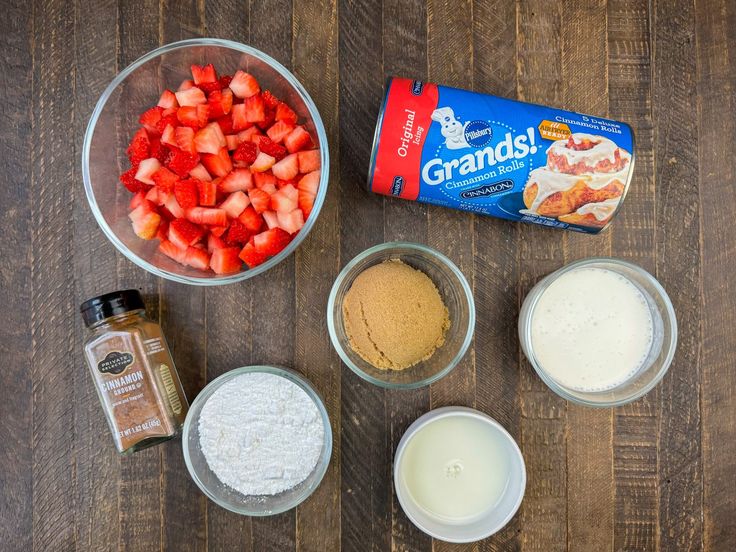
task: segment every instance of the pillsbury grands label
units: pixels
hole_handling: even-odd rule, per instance
[[[634,136],[626,123],[496,97],[409,79],[390,78],[378,120],[369,171],[368,187],[372,192],[504,218],[595,234],[609,223],[622,203],[633,171]]]

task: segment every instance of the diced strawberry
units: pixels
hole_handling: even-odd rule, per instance
[[[258,214],[252,206],[248,206],[241,214],[238,219],[251,233],[255,233],[259,231],[262,226],[263,222],[262,216]]]
[[[304,225],[304,215],[302,211],[298,209],[296,209],[288,213],[277,212],[278,222],[280,227],[290,234],[294,234],[300,230]]]
[[[217,154],[202,154],[202,163],[210,174],[221,177],[227,175],[232,169],[232,163],[227,148],[223,147]]]
[[[202,249],[190,246],[186,249],[183,261],[185,264],[197,269],[204,270],[209,269],[210,255],[207,250]]]
[[[158,138],[151,139],[149,157],[157,159],[161,163],[165,163],[169,155],[169,148],[161,143]]]
[[[238,70],[234,75],[229,85],[229,87],[238,98],[249,98],[259,93],[260,87],[256,79],[250,74],[240,70]]]
[[[253,187],[252,177],[251,172],[247,169],[235,169],[223,178],[219,184],[219,189],[224,192],[247,191]]]
[[[217,123],[213,122],[197,132],[194,138],[194,146],[197,152],[202,153],[217,154],[226,144],[225,138],[220,127]]]
[[[287,232],[280,228],[272,228],[254,236],[253,239],[253,244],[257,252],[265,255],[272,256],[277,254],[287,246],[291,240],[291,236]]]
[[[275,158],[261,151],[251,166],[251,170],[258,172],[263,172],[269,169],[273,166],[275,162]]]
[[[131,200],[129,204],[129,209],[133,210],[140,206],[145,201],[146,192],[142,191],[138,191],[140,192],[135,193]]]
[[[277,178],[270,172],[264,172],[262,173],[253,173],[254,178],[255,186],[262,189],[265,187],[275,186]]]
[[[301,126],[296,126],[291,133],[284,138],[284,144],[289,152],[289,153],[293,153],[301,150],[313,148],[313,143],[310,134]]]
[[[232,76],[228,75],[221,75],[219,79],[219,83],[221,88],[228,88],[232,80]]]
[[[288,185],[290,185],[294,187],[296,187],[296,181],[295,179],[287,180],[276,179],[276,189],[280,189]]]
[[[149,151],[150,141],[147,133],[144,128],[140,128],[134,135],[126,151],[128,157],[132,165],[136,166],[144,159],[149,158]]]
[[[255,95],[246,98],[243,105],[245,106],[246,120],[251,123],[257,123],[265,120],[265,105],[261,96],[259,95]]]
[[[269,196],[275,194],[278,189],[274,183],[270,182],[263,184],[260,188],[261,190],[269,194]]]
[[[217,184],[211,181],[204,181],[196,180],[199,194],[199,204],[203,206],[214,206],[216,202],[217,192]]]
[[[141,204],[128,215],[132,222],[134,233],[139,237],[146,240],[153,239],[156,235],[158,227],[161,221],[161,217],[157,212],[153,211],[145,204]]]
[[[166,128],[162,131],[161,142],[170,146],[179,147],[176,141],[175,130],[175,125],[167,124]]]
[[[157,186],[153,186],[146,194],[145,199],[150,202],[158,206],[163,205],[168,196],[167,192],[162,192]]]
[[[230,218],[236,219],[245,209],[250,203],[248,196],[241,191],[236,191],[229,195],[227,199],[220,205],[220,208],[225,210]]]
[[[292,180],[299,172],[298,154],[292,154],[285,157],[277,163],[273,165],[272,170],[273,174],[278,178],[282,180]]]
[[[212,178],[203,165],[200,163],[190,170],[189,174],[191,177],[201,181],[212,181]]]
[[[297,185],[298,189],[309,193],[313,195],[316,195],[319,186],[320,178],[320,171],[316,170],[307,174],[300,179]]]
[[[179,122],[176,116],[176,109],[174,109],[172,113],[167,115],[163,114],[161,118],[156,125],[156,132],[162,135],[168,125],[174,127],[178,126]]]
[[[275,109],[280,102],[281,101],[268,90],[263,90],[262,95],[265,105],[270,109]]]
[[[239,132],[238,136],[242,142],[252,142],[257,145],[260,138],[263,134],[257,127],[253,126],[243,131]]]
[[[223,134],[227,135],[232,134],[236,132],[233,127],[233,121],[232,116],[233,115],[229,114],[224,116],[217,119],[216,121],[222,130]]]
[[[184,217],[185,213],[184,209],[179,205],[176,199],[174,194],[172,192],[166,200],[164,204],[165,208],[169,211],[174,218],[180,218]]]
[[[180,177],[184,177],[195,167],[199,164],[199,159],[197,155],[193,155],[189,153],[176,148],[172,148],[166,166]]]
[[[228,114],[231,110],[233,102],[232,90],[227,89],[222,91],[218,90],[211,91],[207,98],[207,102],[210,109],[209,118],[219,118]]]
[[[240,143],[240,141],[237,135],[226,135],[225,137],[227,150],[229,151],[235,151]]]
[[[301,151],[297,153],[298,157],[299,173],[306,174],[320,169],[321,161],[320,150],[316,149],[313,150]]]
[[[288,123],[282,121],[278,121],[271,126],[266,132],[268,136],[273,142],[278,143],[282,142],[285,137],[296,127]]]
[[[294,125],[296,124],[298,119],[296,114],[286,103],[282,102],[277,105],[276,111],[276,115],[275,117],[277,121],[282,121],[289,124]]]
[[[279,212],[288,213],[298,208],[298,197],[293,197],[288,193],[286,187],[276,191],[271,197],[270,205],[272,209]]]
[[[169,240],[180,249],[184,249],[200,240],[205,234],[204,228],[185,219],[178,218],[170,222],[169,231]]]
[[[242,268],[242,264],[239,258],[240,248],[238,247],[227,247],[229,248],[218,249],[213,251],[210,262],[210,266],[215,273],[220,274],[228,274],[238,272]]]
[[[165,255],[176,261],[180,263],[184,262],[185,249],[182,249],[178,247],[169,240],[163,239],[159,245],[159,251]]]
[[[200,88],[194,87],[188,89],[176,92],[176,97],[177,101],[181,107],[194,106],[207,103],[207,99],[204,93]]]
[[[225,240],[228,245],[239,245],[241,246],[247,243],[250,238],[251,234],[244,225],[237,220],[234,220],[230,225]]]
[[[130,192],[135,193],[141,192],[147,190],[148,186],[142,182],[136,180],[135,176],[138,168],[134,167],[121,174],[119,178],[121,182]]]
[[[275,110],[270,109],[264,106],[264,116],[262,120],[255,123],[258,127],[264,130],[268,129],[274,123],[275,119]]]
[[[315,195],[305,191],[299,189],[298,198],[298,205],[301,210],[304,214],[305,218],[309,216],[312,210],[314,203]]]
[[[140,116],[139,121],[146,129],[150,133],[159,133],[157,126],[162,117],[163,108],[157,106],[147,110]]]
[[[149,158],[141,161],[135,175],[136,180],[153,186],[155,183],[152,178],[153,173],[159,169],[161,165],[157,159],[153,158]]]
[[[260,136],[257,141],[254,140],[258,147],[260,151],[274,157],[277,161],[282,159],[286,154],[287,150],[284,146],[274,143],[271,139],[266,136]]]
[[[277,214],[275,211],[269,211],[265,211],[262,215],[265,222],[269,230],[276,227],[279,227],[279,222]]]
[[[234,131],[238,131],[246,129],[252,125],[248,122],[247,117],[246,108],[244,104],[234,104],[231,109],[232,123],[232,127]]]
[[[177,202],[184,210],[197,206],[199,201],[199,193],[197,181],[192,179],[180,180],[175,183],[174,192]]]
[[[211,235],[213,235],[216,237],[220,238],[224,235],[227,230],[227,226],[210,226],[212,227],[208,227]]]
[[[281,187],[280,192],[293,201],[297,202],[298,198],[298,190],[291,184],[288,183]]]
[[[208,234],[207,246],[207,250],[211,253],[216,249],[221,249],[227,247],[226,243],[220,238],[216,236],[212,233]]]
[[[261,264],[266,261],[268,257],[258,252],[252,244],[248,243],[240,252],[239,257],[249,268],[253,268]]]
[[[194,65],[191,66],[192,77],[195,84],[206,83],[210,83],[217,82],[217,78],[214,66],[212,64],[208,64],[204,66]]]
[[[178,107],[178,103],[175,94],[170,90],[166,89],[161,95],[157,105],[164,109],[169,109],[173,108]]]
[[[247,141],[242,141],[237,147],[233,155],[233,159],[237,161],[241,161],[246,163],[250,165],[254,162],[257,156],[257,149],[256,145],[251,142]],[[237,137],[240,139],[240,136]]]
[[[195,131],[194,129],[186,126],[176,127],[175,134],[175,144],[179,149],[192,155],[196,154],[196,148],[194,143]]]
[[[271,200],[271,196],[266,192],[258,188],[254,188],[249,190],[248,194],[251,204],[257,213],[262,213],[270,208]]]
[[[177,175],[172,172],[168,169],[162,166],[156,172],[152,174],[152,180],[158,189],[167,193],[173,192],[175,183],[178,179]]]
[[[223,209],[200,207],[195,207],[185,211],[185,215],[188,220],[197,224],[217,226],[227,226],[227,214]]]
[[[169,219],[166,219],[164,213],[161,213],[161,221],[157,229],[155,238],[162,241],[167,240],[168,234],[169,223]]]
[[[177,91],[181,91],[189,89],[195,86],[195,85],[194,81],[190,79],[187,79],[182,81]]]
[[[196,129],[204,127],[207,123],[209,115],[209,107],[206,105],[198,105],[194,106],[186,106],[180,107],[177,111],[177,120],[183,125]]]
[[[221,89],[219,82],[212,82],[210,83],[201,83],[197,85],[203,92],[207,95],[215,91],[220,91]]]

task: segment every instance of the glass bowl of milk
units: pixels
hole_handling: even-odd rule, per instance
[[[591,258],[572,263],[545,277],[530,291],[523,303],[519,319],[519,336],[524,353],[542,380],[556,393],[566,399],[587,406],[608,407],[621,405],[637,399],[652,389],[665,375],[673,359],[677,341],[677,325],[673,306],[665,290],[653,276],[638,266],[613,258]]]

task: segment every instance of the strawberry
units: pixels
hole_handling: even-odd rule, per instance
[[[271,201],[270,195],[266,192],[257,188],[249,190],[248,194],[251,204],[257,213],[262,213],[269,209]]]
[[[195,131],[194,129],[186,126],[175,128],[175,144],[179,149],[192,155],[196,154],[196,148],[194,143]]]
[[[279,222],[277,214],[275,211],[269,211],[265,211],[262,215],[268,229],[273,229],[271,228],[279,227]]]
[[[169,211],[174,218],[180,218],[184,217],[185,213],[184,209],[179,205],[176,199],[174,194],[172,192],[166,200],[164,204],[165,208]]]
[[[296,209],[288,213],[277,212],[278,225],[287,232],[292,235],[299,231],[304,225],[304,215],[302,211],[298,209]]]
[[[249,268],[253,268],[261,264],[266,261],[268,257],[258,252],[252,244],[248,243],[244,247],[240,252],[239,257]]]
[[[227,226],[211,226],[207,228],[209,228],[210,234],[218,238],[222,238],[222,237],[225,233],[227,230]]]
[[[237,272],[241,270],[242,264],[238,256],[240,252],[240,247],[228,247],[213,251],[210,262],[210,266],[215,273],[220,274],[228,274]]]
[[[275,121],[275,110],[269,109],[267,107],[264,107],[264,116],[262,120],[255,123],[258,127],[264,130],[268,129]],[[263,105],[265,106],[265,101]]]
[[[291,236],[287,232],[280,228],[272,228],[254,236],[253,239],[253,244],[257,252],[258,252],[264,255],[272,256],[277,254],[287,246],[291,240]]]
[[[210,181],[204,181],[196,180],[199,194],[199,204],[203,206],[214,206],[216,202],[217,190],[217,183]]]
[[[290,154],[272,166],[272,171],[275,177],[282,180],[290,180],[297,176],[299,169],[298,154]]]
[[[169,240],[180,249],[184,249],[200,240],[205,234],[205,230],[200,226],[182,218],[178,218],[171,221],[169,228]]]
[[[176,115],[179,122],[183,125],[196,129],[204,127],[207,123],[209,112],[209,107],[206,105],[198,105],[194,106],[184,106],[179,108]]]
[[[166,219],[164,213],[160,213],[161,217],[161,221],[157,229],[155,238],[161,241],[167,240],[168,234],[169,223],[169,219]]]
[[[170,90],[166,89],[161,95],[157,105],[164,109],[168,109],[175,108],[179,106],[174,93]]]
[[[162,117],[163,108],[157,106],[147,110],[140,116],[139,121],[146,129],[150,133],[161,133],[157,130],[157,126]]]
[[[181,180],[176,182],[174,188],[174,195],[178,204],[185,210],[197,206],[199,201],[198,181],[191,179],[187,180]]]
[[[315,198],[315,195],[305,191],[299,189],[298,194],[298,205],[299,209],[304,213],[304,217],[308,217],[312,210]]]
[[[227,149],[223,148],[216,154],[210,154],[206,153],[202,155],[202,163],[210,174],[217,176],[226,176],[232,169],[232,163]]]
[[[155,129],[158,134],[162,134],[168,126],[176,127],[179,123],[178,119],[176,115],[176,109],[174,109],[172,113],[168,114],[162,114],[161,118],[156,125],[156,129]]]
[[[246,98],[244,102],[246,121],[253,123],[265,121],[266,117],[265,110],[265,105],[261,96],[259,95],[255,95]]]
[[[238,133],[238,136],[241,142],[251,142],[257,145],[260,139],[263,135],[260,130],[256,126],[252,126]]]
[[[227,226],[227,214],[223,209],[199,207],[194,207],[185,211],[185,215],[188,220],[194,223],[199,224],[217,226]]]
[[[240,141],[237,135],[226,135],[225,137],[227,150],[229,151],[235,151],[240,143]]]
[[[189,153],[176,148],[172,148],[166,166],[180,177],[186,176],[190,170],[197,166],[199,159],[197,155],[193,155]]]
[[[247,119],[246,107],[245,104],[237,104],[232,106],[231,112],[232,120],[232,127],[234,131],[238,131],[246,129],[252,125]]]
[[[256,79],[250,74],[240,70],[238,70],[234,75],[229,85],[229,87],[238,98],[249,98],[259,93],[260,87]]]
[[[181,107],[195,106],[207,103],[207,99],[204,93],[200,88],[194,87],[188,89],[176,92],[175,94],[177,101]]]
[[[144,203],[139,206],[130,213],[129,217],[132,222],[134,233],[139,237],[146,240],[153,239],[156,235],[161,219],[160,215]]]
[[[250,233],[244,225],[237,220],[234,220],[231,224],[227,232],[227,235],[225,239],[226,243],[230,245],[239,245],[241,246],[247,243],[250,237]]]
[[[232,92],[229,88],[224,90],[215,90],[209,93],[207,100],[208,105],[210,109],[209,118],[218,118],[227,115],[231,110],[233,103],[233,97]]]
[[[184,260],[185,250],[178,247],[167,239],[163,239],[159,245],[159,251],[165,255],[178,262],[183,263]]]
[[[174,185],[178,180],[178,176],[166,168],[162,166],[152,175],[152,179],[158,189],[167,193],[172,193],[174,190]]]
[[[237,161],[241,161],[246,163],[250,165],[254,162],[257,156],[257,149],[256,145],[251,142],[246,141],[242,141],[238,146],[233,154],[233,159]]]
[[[281,101],[273,95],[269,90],[264,90],[262,93],[262,97],[267,108],[272,109],[272,110],[276,108]]]
[[[248,206],[241,214],[237,219],[252,233],[256,233],[261,229],[263,222],[262,216],[258,214],[252,206]]]
[[[291,133],[284,138],[284,144],[289,153],[293,153],[301,150],[313,148],[313,143],[310,134],[301,126],[296,126]]]
[[[298,194],[296,198],[287,192],[287,188],[295,189],[291,185],[275,192],[274,194],[270,196],[270,205],[272,210],[279,212],[288,213],[298,208]]]
[[[263,172],[269,169],[273,166],[275,162],[275,158],[261,151],[254,162],[251,166],[251,170],[258,172]]]
[[[164,145],[163,145],[159,139],[152,139],[150,145],[150,151],[149,153],[150,157],[157,159],[161,163],[165,163],[168,157],[169,153],[169,149]]]
[[[144,202],[146,194],[143,190],[138,192],[136,192],[130,202],[129,207],[132,210],[136,209],[139,206]]]
[[[161,138],[161,143],[174,147],[178,147],[176,140],[175,134],[176,130],[175,128],[178,124],[178,119],[176,125],[167,124],[166,128],[163,130]]]
[[[195,86],[195,85],[194,81],[190,79],[185,79],[187,80],[182,81],[177,91],[181,91],[189,89]]]
[[[189,174],[192,178],[203,181],[212,181],[212,178],[203,165],[200,163],[190,170]]]
[[[193,65],[190,67],[194,83],[198,85],[202,83],[210,83],[217,82],[217,78],[214,66],[211,64],[204,65],[206,66]]]
[[[257,173],[253,173],[255,183],[255,187],[263,189],[272,186],[275,188],[276,181],[276,177],[270,172],[265,172],[261,173],[255,172]]]
[[[316,170],[307,174],[300,179],[297,185],[298,189],[309,193],[313,195],[316,195],[319,186],[320,176],[320,171]]]
[[[274,143],[271,139],[266,136],[261,136],[256,142],[260,151],[274,157],[277,161],[282,159],[286,154],[286,149],[284,146]]]
[[[221,88],[228,88],[231,82],[233,77],[229,75],[222,75],[219,79],[219,84]]]
[[[224,192],[247,191],[253,187],[251,172],[247,169],[235,169],[223,178],[219,185],[219,189]]]
[[[201,83],[197,85],[203,92],[207,95],[215,91],[220,91],[221,89],[219,82],[213,82],[211,83]]]
[[[217,154],[220,150],[222,148],[226,146],[226,140],[219,125],[215,121],[197,132],[194,138],[194,146],[197,152],[202,153]]]
[[[296,114],[285,102],[280,102],[276,108],[275,119],[292,125],[296,124],[298,119]]]
[[[228,114],[228,115],[218,118],[216,121],[225,135],[233,134],[235,131],[233,127],[233,122],[232,115]]]
[[[282,142],[285,137],[295,128],[294,125],[281,121],[278,121],[269,128],[266,133],[271,140],[276,143]]]
[[[299,173],[306,174],[320,169],[321,161],[320,150],[316,149],[313,150],[301,151],[297,153],[298,157]]]
[[[158,187],[154,186],[148,190],[146,194],[145,199],[150,202],[158,206],[162,206],[169,195],[165,192],[160,191]]]
[[[245,209],[250,203],[248,196],[241,191],[236,191],[229,195],[227,199],[220,205],[220,208],[226,211],[227,215],[231,218],[236,219]]]
[[[270,196],[274,194],[278,189],[275,184],[276,183],[271,182],[267,182],[269,183],[263,184],[260,188],[261,190],[265,192]]]
[[[190,246],[186,250],[183,259],[183,263],[197,269],[205,270],[209,267],[210,259],[210,255],[207,250],[202,249]]]
[[[160,162],[154,158],[149,158],[141,161],[135,175],[136,180],[153,186],[155,183],[151,177],[161,166]]]
[[[216,236],[212,233],[208,234],[207,246],[207,250],[211,253],[216,249],[221,249],[227,247],[226,243],[220,238]]]
[[[135,193],[145,191],[149,188],[143,182],[136,180],[135,176],[138,168],[134,167],[121,174],[119,178],[121,182],[130,192]]]
[[[130,162],[133,166],[137,166],[142,160],[149,157],[149,151],[150,141],[147,133],[145,129],[141,127],[134,135],[126,151],[128,157]]]

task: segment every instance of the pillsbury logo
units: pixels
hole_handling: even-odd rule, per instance
[[[467,143],[471,146],[478,148],[483,147],[491,141],[493,135],[493,131],[490,125],[485,121],[479,120],[475,120],[466,124],[464,128],[464,136]]]

